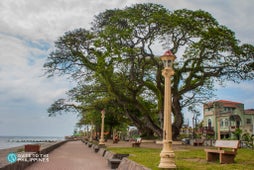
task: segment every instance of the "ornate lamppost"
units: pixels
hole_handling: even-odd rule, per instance
[[[174,169],[176,168],[175,161],[174,162],[175,155],[172,149],[172,129],[171,110],[172,112],[171,105],[171,76],[175,75],[174,74],[174,71],[172,67],[173,63],[176,58],[172,53],[171,51],[166,51],[163,56],[160,57],[163,63],[164,67],[162,71],[162,75],[164,76],[165,80],[164,102],[164,115],[163,134],[163,146],[162,150],[160,154],[161,159],[158,167],[161,168],[170,169]]]
[[[102,118],[101,127],[101,134],[99,142],[99,146],[104,147],[102,146],[106,146],[105,145],[104,141],[105,143],[104,138],[104,122],[105,116],[105,112],[104,108],[101,112],[101,120]]]

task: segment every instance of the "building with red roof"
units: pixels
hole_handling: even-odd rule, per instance
[[[204,104],[203,109],[204,119],[203,124],[203,128],[204,126],[202,133],[206,135],[215,136],[216,139],[228,138],[232,138],[234,137],[233,133],[237,129],[241,129],[244,135],[244,133],[254,134],[254,109],[249,109],[245,110],[244,108],[244,104],[243,103],[225,100],[217,100],[219,101],[215,101]]]

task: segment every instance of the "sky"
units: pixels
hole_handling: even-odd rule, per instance
[[[44,76],[43,66],[48,55],[53,49],[55,40],[66,32],[78,28],[85,28],[89,29],[94,16],[108,9],[123,8],[132,4],[149,2],[158,3],[163,5],[170,10],[182,9],[183,8],[194,10],[202,9],[212,14],[220,24],[225,25],[236,33],[236,37],[243,43],[247,43],[254,44],[254,16],[253,14],[254,4],[252,0],[183,0],[174,1],[162,0],[112,0],[108,1],[102,0],[18,0],[0,0],[0,136],[24,136],[64,136],[72,134],[78,119],[76,114],[69,113],[53,117],[48,117],[47,108],[56,100],[60,98],[66,97],[65,93],[72,87],[74,83],[64,77],[58,77],[48,78]],[[236,101],[244,103],[246,109],[254,108],[254,81],[250,81],[237,84],[228,83],[223,87],[217,85],[216,97],[211,100],[222,99]]]

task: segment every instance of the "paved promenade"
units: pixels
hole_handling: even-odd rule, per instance
[[[25,169],[28,170],[110,170],[110,169],[107,164],[107,160],[98,154],[93,151],[94,150],[90,148],[86,145],[80,141],[70,141],[61,146],[53,151],[49,153],[49,162],[37,162]]]

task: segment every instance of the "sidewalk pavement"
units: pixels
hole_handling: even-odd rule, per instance
[[[107,160],[103,157],[97,153],[96,153],[90,148],[86,145],[80,141],[71,141],[64,144],[58,148],[49,153],[49,162],[37,162],[33,164],[24,170],[110,170],[110,169],[107,164]]]

